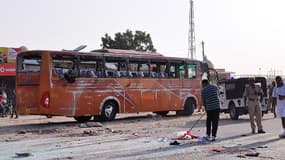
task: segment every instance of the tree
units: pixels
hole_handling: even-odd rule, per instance
[[[124,49],[128,50],[145,51],[156,52],[156,49],[154,48],[150,34],[145,33],[147,32],[139,31],[135,31],[135,34],[130,30],[127,29],[126,32],[122,33],[118,32],[119,33],[115,33],[115,35],[114,39],[106,33],[104,36],[104,37],[101,38],[102,42],[101,46],[104,48],[113,49]]]

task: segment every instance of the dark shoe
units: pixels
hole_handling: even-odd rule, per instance
[[[181,144],[177,141],[174,141],[169,144],[171,145],[177,145]]]
[[[266,133],[264,130],[258,130],[258,133],[261,134]]]
[[[255,134],[255,129],[252,129],[252,134]]]

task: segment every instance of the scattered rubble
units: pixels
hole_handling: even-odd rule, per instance
[[[83,123],[79,124],[79,127],[82,128],[96,127],[101,127],[104,125],[102,123],[98,122],[85,122],[87,123]]]
[[[258,152],[248,152],[244,154],[246,155],[244,156],[254,157],[258,157],[260,153]]]
[[[23,152],[24,153],[14,153],[17,155],[12,158],[23,158],[28,157],[33,155],[31,153],[27,153]]]

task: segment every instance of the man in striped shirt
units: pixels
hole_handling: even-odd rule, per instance
[[[219,119],[220,107],[219,92],[218,88],[214,85],[210,84],[208,80],[207,79],[203,79],[202,82],[203,89],[202,90],[202,101],[206,111],[207,115],[206,125],[206,129],[207,139],[213,141],[215,141],[216,136],[217,132]],[[212,138],[210,137],[211,135],[212,132]]]

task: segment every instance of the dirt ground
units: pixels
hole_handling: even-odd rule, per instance
[[[202,113],[197,113],[188,117],[178,117],[171,113],[165,117],[157,116],[151,113],[146,113],[142,114],[128,114],[118,115],[115,121],[98,123],[100,122],[77,123],[73,118],[63,117],[57,117],[47,118],[44,116],[21,116],[17,119],[11,119],[8,117],[0,118],[0,159],[91,159],[175,159],[242,159],[279,159],[284,157],[281,154],[283,141],[277,138],[278,133],[279,121],[268,116],[264,117],[265,130],[270,130],[270,132],[262,135],[251,135],[247,115],[243,116],[237,121],[230,120],[228,115],[221,114],[221,118],[217,141],[213,142],[207,142],[200,139],[176,140],[180,145],[170,145],[176,138],[183,134],[187,129],[191,128],[200,117]],[[200,137],[205,135],[205,115],[190,132]],[[275,126],[270,124],[277,124]]]

